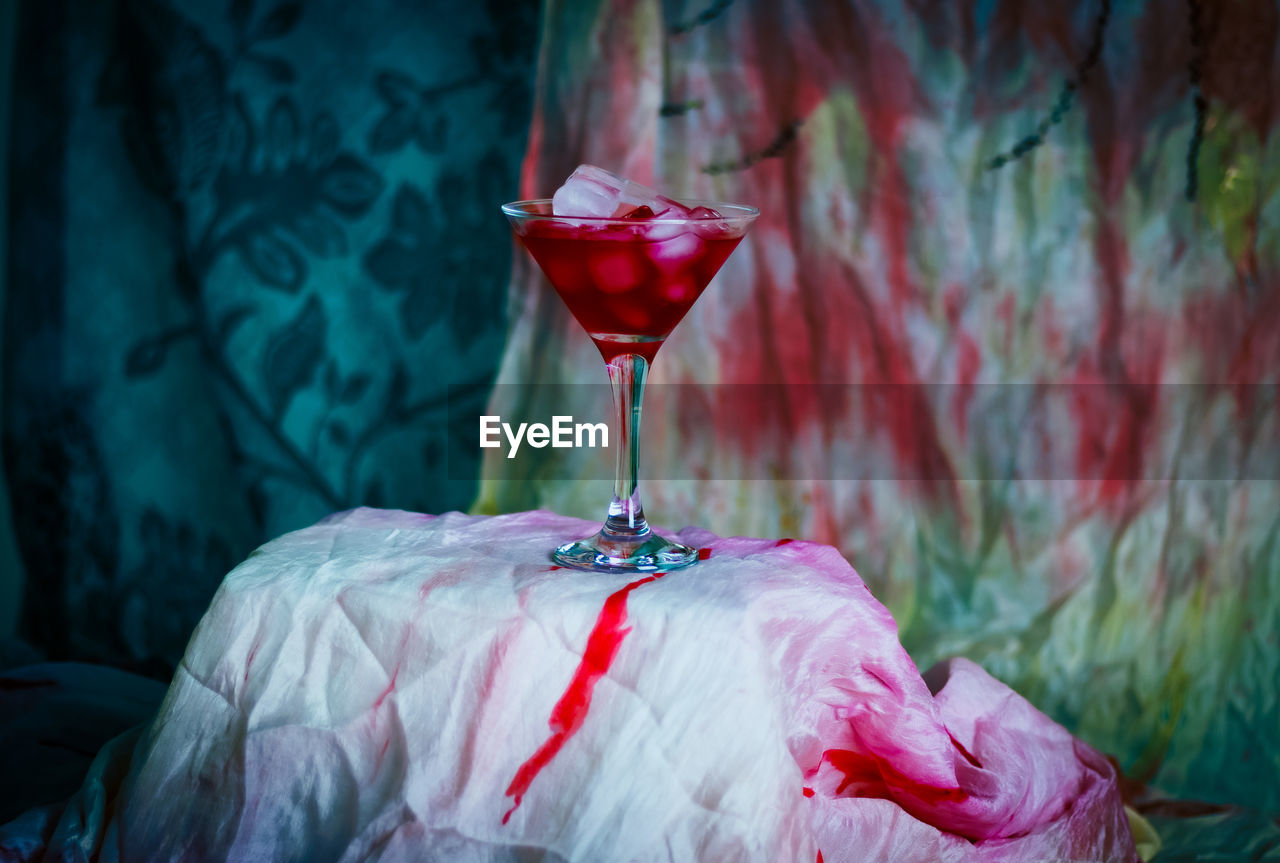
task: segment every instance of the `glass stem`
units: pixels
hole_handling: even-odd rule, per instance
[[[638,487],[639,432],[645,383],[649,364],[644,357],[633,354],[624,354],[616,357],[606,365],[612,387],[617,423],[615,489],[603,531],[606,536],[626,541],[642,541],[651,533],[644,514]]]

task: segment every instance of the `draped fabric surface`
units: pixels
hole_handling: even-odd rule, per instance
[[[904,643],[922,667],[946,655],[967,655],[1121,764],[1134,795],[1181,795],[1201,802],[1158,811],[1213,813],[1235,803],[1280,812],[1280,501],[1276,380],[1280,367],[1280,96],[1279,10],[1274,2],[920,2],[549,0],[544,11],[534,118],[521,181],[522,197],[549,196],[579,162],[594,163],[678,195],[757,204],[761,219],[657,357],[650,382],[682,389],[646,414],[641,459],[659,479],[641,484],[650,520],[762,536],[802,536],[839,546],[901,623]],[[489,413],[509,417],[591,413],[594,402],[520,384],[604,382],[599,356],[524,254],[511,279],[512,328]],[[486,451],[478,512],[542,507],[583,517],[601,518],[609,492],[587,450]],[[1273,825],[1251,846],[1249,853],[1280,854]]]
[[[894,622],[836,550],[814,543],[719,537],[694,527],[679,534],[704,558],[696,568],[676,572],[587,576],[548,564],[545,551],[557,541],[590,530],[590,523],[539,511],[491,518],[360,509],[268,543],[227,578],[194,636],[154,723],[105,746],[81,790],[53,825],[34,816],[0,834],[0,860],[25,861],[319,860],[454,863],[461,861],[618,861],[967,863],[1044,860],[1134,863],[1134,850],[1112,765],[972,663],[960,659],[921,676],[897,640]]]

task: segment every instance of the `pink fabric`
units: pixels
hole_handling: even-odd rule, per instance
[[[919,778],[918,768],[930,769],[917,746],[869,747],[863,752],[890,762],[904,777],[888,783],[892,803],[835,796],[849,777],[826,762],[812,784],[818,790],[813,800],[823,813],[813,821],[826,860],[886,859],[910,861],[1136,860],[1111,764],[1101,755],[1040,713],[1027,701],[968,660],[956,659],[935,666],[924,676],[936,693],[926,712],[937,718],[931,737],[943,735],[951,742],[950,762],[962,793],[934,798],[902,788],[904,778]],[[980,840],[970,846],[957,837]],[[865,790],[876,793],[874,782]]]
[[[891,861],[1136,860],[1114,776],[1106,761],[972,663],[958,660],[922,678],[897,639],[895,623],[836,549],[814,543],[719,537],[692,527],[678,534],[705,558],[693,569],[629,577],[571,572],[548,563],[554,543],[595,530],[591,523],[538,512],[490,518],[357,509],[269,543],[228,576],[194,636],[157,719],[123,764],[96,764],[80,803],[72,802],[44,859],[155,860],[264,860],[296,855],[343,861],[815,861]]]

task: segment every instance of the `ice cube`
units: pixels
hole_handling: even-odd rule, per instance
[[[698,236],[709,239],[726,239],[736,234],[740,235],[741,228],[725,221],[725,217],[716,210],[703,206],[696,206],[690,212],[690,219],[694,220],[691,227]]]
[[[694,218],[690,223],[692,230],[700,237],[707,239],[728,239],[741,236],[744,229],[741,224],[726,220],[723,216],[716,214],[711,216],[702,216]],[[705,208],[697,208],[713,214],[716,212]]]
[[[652,243],[647,250],[655,265],[663,272],[669,274],[685,269],[696,259],[702,246],[700,239],[689,232],[681,232],[670,238]]]
[[[628,218],[639,211],[643,215],[641,208],[648,208],[653,218],[683,218],[688,216],[689,209],[673,199],[668,198],[647,187],[592,165],[580,165],[553,196],[553,214],[559,216],[607,218]]]
[[[667,240],[685,233],[686,227],[684,223],[676,221],[665,221],[659,217],[650,219],[635,219],[636,224],[629,229],[629,233],[639,239],[649,242],[655,242]]]

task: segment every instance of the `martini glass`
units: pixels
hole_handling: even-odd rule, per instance
[[[646,521],[637,484],[640,422],[646,376],[657,352],[740,241],[760,211],[755,208],[715,202],[689,202],[690,215],[672,218],[602,218],[553,215],[551,199],[513,202],[502,207],[517,236],[602,354],[612,387],[617,420],[615,485],[604,526],[595,535],[559,546],[551,556],[560,566],[606,572],[669,571],[697,563],[697,550],[656,535]]]

